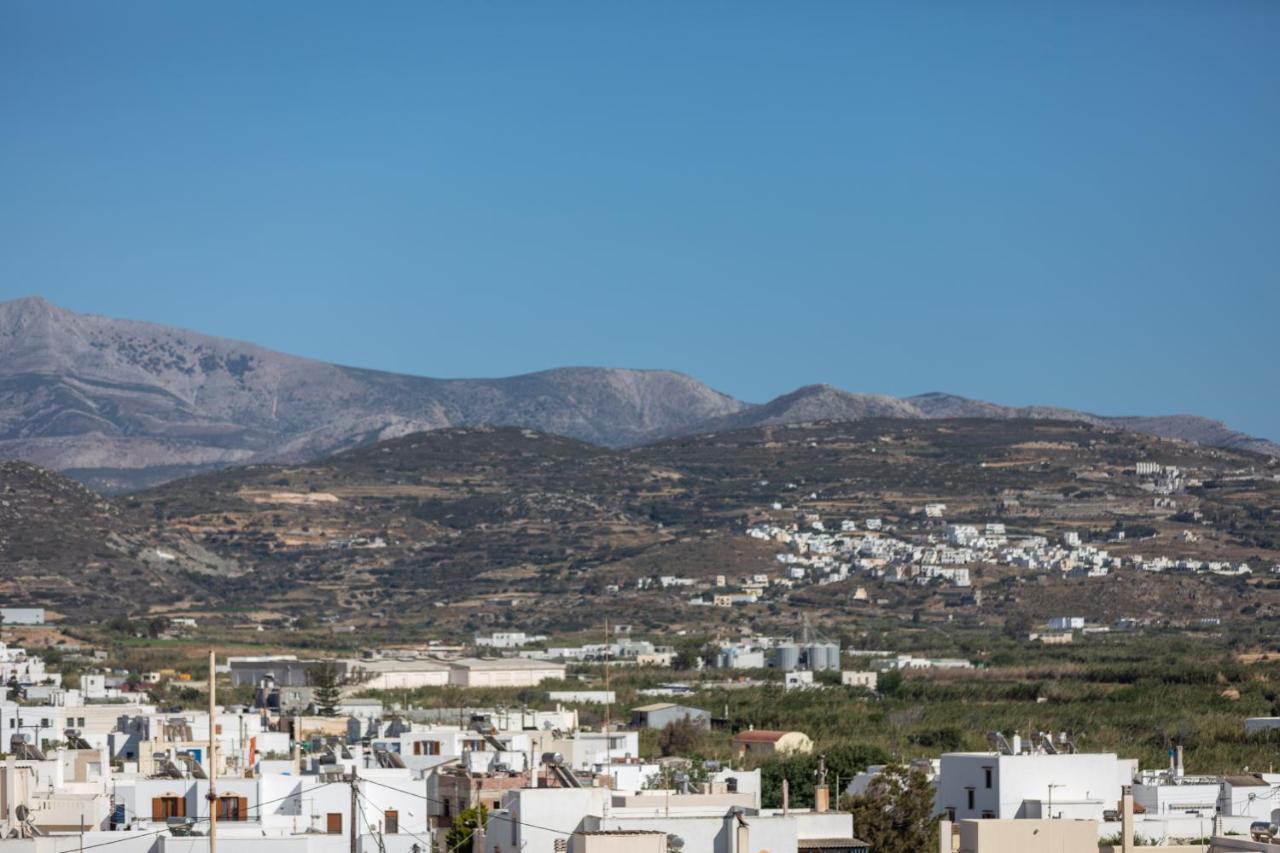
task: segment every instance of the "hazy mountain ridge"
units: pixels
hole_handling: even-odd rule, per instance
[[[764,404],[748,407],[738,412],[710,420],[700,426],[699,432],[809,422],[853,420],[870,417],[938,419],[962,418],[1056,420],[1077,422],[1188,441],[1208,446],[1250,451],[1280,457],[1280,444],[1232,430],[1220,421],[1192,415],[1146,416],[1104,416],[1060,407],[1044,406],[1011,407],[934,391],[901,399],[885,395],[851,393],[828,385],[812,385],[803,387]]]
[[[1112,418],[1052,407],[1008,407],[937,392],[908,398],[853,393],[826,385],[808,385],[758,406],[742,402],[673,371],[572,367],[495,379],[434,379],[335,365],[280,353],[262,347],[149,323],[78,314],[33,297],[0,303],[0,458],[20,458],[69,473],[105,492],[129,490],[218,467],[264,461],[301,462],[352,447],[425,430],[483,425],[524,427],[611,447],[633,446],[666,437],[760,426],[879,417],[912,419],[953,417],[1061,419],[1107,426],[1280,456],[1280,445],[1239,433],[1216,421],[1190,416]]]
[[[922,416],[918,409],[906,401],[887,395],[853,393],[828,385],[808,385],[763,404],[745,408],[741,411],[705,421],[698,426],[698,432],[711,432],[759,426],[769,426],[808,422],[854,420],[872,417],[903,418],[917,418]]]
[[[1009,407],[936,392],[906,398],[924,417],[938,418],[974,417],[1047,419],[1076,421],[1198,443],[1207,446],[1249,451],[1274,456],[1280,456],[1280,444],[1233,430],[1221,421],[1194,415],[1142,416],[1103,416],[1064,408],[1043,406]]]
[[[110,491],[153,483],[146,469],[165,468],[167,478],[212,467],[266,460],[301,461],[364,443],[429,429],[486,424],[524,426],[609,446],[632,444],[742,408],[744,404],[675,372],[570,367],[502,379],[432,379],[334,365],[279,353],[256,346],[147,323],[76,314],[34,297],[0,304],[0,457],[24,458],[58,470],[74,470],[79,478]]]

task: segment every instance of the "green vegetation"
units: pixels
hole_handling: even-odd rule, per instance
[[[471,851],[475,851],[474,836],[477,829],[485,826],[487,821],[487,809],[482,803],[462,811],[456,816],[446,836],[447,850],[452,851]]]
[[[859,837],[878,853],[915,853],[933,848],[937,838],[937,819],[934,815],[934,790],[924,773],[915,769],[909,770],[899,764],[891,764],[874,779],[862,795],[842,798],[841,806],[852,813]]]
[[[313,685],[313,701],[320,716],[332,717],[337,715],[337,707],[341,700],[341,689],[335,665],[327,662],[315,671]]]

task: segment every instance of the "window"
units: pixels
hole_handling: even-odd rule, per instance
[[[178,818],[185,817],[185,798],[172,795],[152,798],[152,821],[165,821],[171,818]]]
[[[956,818],[956,811],[955,807],[947,807],[946,810],[947,820],[951,822],[955,822]]]
[[[343,815],[340,813],[328,813],[326,817],[326,832],[329,834],[342,834]]]
[[[993,811],[988,810],[984,810],[981,815],[981,819],[994,819],[995,815]]]
[[[230,795],[219,796],[218,821],[244,821],[248,820],[247,798]]]
[[[384,814],[385,816],[385,834],[398,834],[398,811],[394,810],[386,810]]]
[[[441,754],[441,745],[439,741],[432,740],[414,741],[414,755],[420,755],[437,756]]]
[[[985,786],[986,789],[991,789],[993,780],[993,768],[989,766],[983,767]]]
[[[966,788],[967,800],[967,808],[972,811],[975,807],[975,788]]]

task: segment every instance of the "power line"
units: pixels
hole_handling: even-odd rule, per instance
[[[148,833],[124,833],[122,838],[105,841],[81,847],[80,850],[88,850],[120,843],[141,838],[161,836],[172,831],[167,827],[163,829]],[[260,818],[262,807],[287,800],[294,799],[299,794],[290,794],[273,800],[258,802],[257,807]],[[191,819],[191,825],[209,821],[209,816],[195,817]],[[322,783],[310,790],[314,790],[334,784],[340,784],[336,781]],[[134,817],[138,817],[136,811]]]
[[[367,801],[371,808],[383,815],[384,822],[386,818],[386,811],[377,806],[368,795],[357,789],[357,795]],[[429,839],[424,838],[409,830],[402,830],[409,836],[428,845],[429,850],[432,843]],[[361,777],[362,781],[367,782],[372,781],[365,777]],[[363,806],[361,806],[361,812],[363,817]],[[400,831],[399,825],[396,831]],[[367,817],[366,819],[366,825],[368,825]]]
[[[554,833],[571,838],[574,833],[569,831],[548,827],[517,819],[508,815],[499,815],[490,813],[490,819],[502,820],[522,826]],[[446,805],[444,801],[438,800],[416,792],[406,791],[362,776],[362,781],[422,799],[428,802],[440,805]]]

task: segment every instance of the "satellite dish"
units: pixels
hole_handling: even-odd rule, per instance
[[[15,817],[20,822],[26,822],[29,817],[29,808],[24,804],[18,804],[15,808]]]

